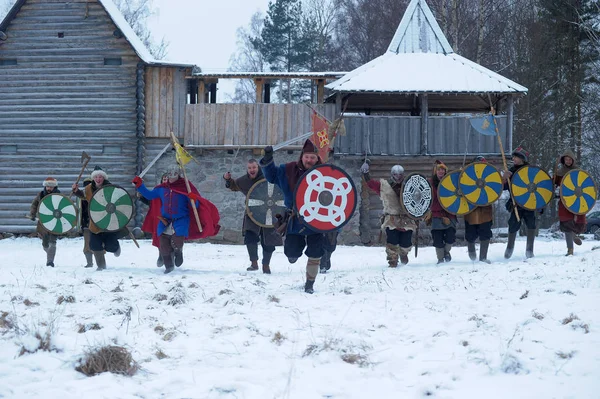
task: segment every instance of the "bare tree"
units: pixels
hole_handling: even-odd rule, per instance
[[[168,51],[168,43],[164,37],[160,39],[160,42],[156,42],[147,26],[147,21],[149,17],[153,16],[155,12],[153,7],[152,0],[112,0],[119,9],[136,34],[154,57],[159,60],[164,59]]]
[[[236,30],[237,42],[237,50],[230,58],[229,67],[229,71],[246,72],[264,72],[267,68],[267,64],[262,54],[255,47],[256,38],[260,38],[265,16],[259,11],[252,15],[250,23],[247,28],[241,27]],[[230,102],[243,103],[254,103],[256,100],[256,88],[255,83],[247,79],[240,79],[236,84],[234,95],[229,98]]]

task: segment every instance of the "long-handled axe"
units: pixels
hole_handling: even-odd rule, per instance
[[[91,159],[91,157],[84,151],[83,150],[81,157],[81,161],[83,164],[80,172],[76,180],[75,184],[79,184],[78,183],[82,176],[84,172],[87,165]]]

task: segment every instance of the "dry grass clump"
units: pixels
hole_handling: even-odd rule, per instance
[[[539,320],[543,320],[545,317],[544,315],[534,310],[533,312],[532,310],[532,317],[533,317]]]
[[[276,303],[280,303],[280,299],[277,297],[273,295],[269,295],[268,297],[268,301],[271,302]]]
[[[184,287],[180,283],[173,287],[168,291],[172,293],[172,296],[167,302],[168,305],[174,306],[187,303],[189,299],[189,297]]]
[[[342,360],[347,363],[351,364],[355,364],[359,366],[360,367],[366,367],[371,364],[367,356],[362,354],[356,353],[346,353],[341,356]]]
[[[65,296],[61,295],[57,300],[57,304],[62,304],[63,302],[70,303],[75,303],[76,301],[75,297],[71,296],[72,295]]]
[[[38,306],[40,305],[39,302],[33,302],[28,299],[25,299],[23,302],[24,305],[29,307],[34,306]]]
[[[153,300],[157,301],[158,302],[164,301],[168,299],[167,295],[163,294],[155,294],[153,298]]]
[[[158,348],[157,347],[155,354],[156,358],[160,360],[170,357],[168,355],[164,353],[162,349]]]
[[[283,334],[278,331],[278,332],[275,333],[271,341],[276,344],[279,345],[281,345],[286,339],[286,338]]]
[[[558,352],[556,352],[556,354],[559,358],[564,359],[570,359],[574,356],[575,352],[575,351],[568,352],[568,353],[560,351]]]
[[[578,316],[572,313],[567,317],[568,318],[563,319],[561,323],[564,325],[568,324],[576,320],[579,320]]]
[[[80,359],[80,364],[74,369],[88,376],[94,376],[102,373],[107,372],[129,376],[133,376],[139,369],[139,365],[132,357],[131,353],[125,347],[111,345],[92,349],[85,354],[83,359]]]
[[[89,324],[79,324],[78,333],[84,333],[91,330],[99,330],[103,328],[97,323],[91,323]]]
[[[0,328],[7,330],[8,330],[12,329],[15,325],[13,320],[9,313],[10,312],[0,311]]]

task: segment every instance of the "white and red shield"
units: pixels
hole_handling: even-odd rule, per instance
[[[294,209],[300,220],[311,229],[320,232],[328,232],[338,230],[344,226],[352,217],[357,205],[357,192],[351,177],[342,169],[333,165],[325,164],[316,166],[304,174],[296,186],[294,196]]]

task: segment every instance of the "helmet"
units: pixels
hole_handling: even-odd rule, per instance
[[[397,182],[401,181],[404,174],[404,168],[400,165],[394,165],[391,169],[391,176],[393,180]]]

